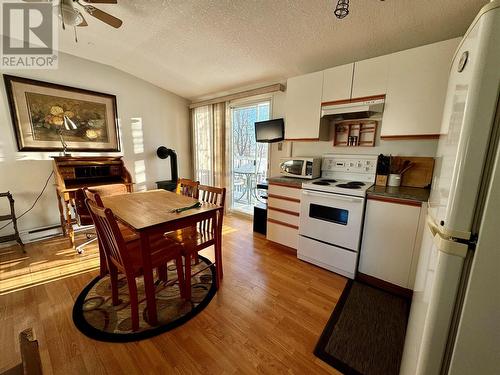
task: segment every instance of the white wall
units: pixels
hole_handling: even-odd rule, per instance
[[[0,71],[4,73],[113,94],[117,96],[117,107],[121,131],[122,153],[108,153],[104,155],[123,155],[126,166],[132,175],[137,190],[154,188],[157,180],[170,179],[170,167],[169,160],[160,160],[156,155],[156,148],[161,145],[175,149],[178,155],[180,176],[191,176],[191,160],[188,101],[180,97],[115,68],[66,54],[59,53],[59,68],[55,70],[32,70]],[[1,88],[0,121],[0,191],[10,190],[14,196],[17,214],[28,208],[42,189],[44,183],[52,170],[51,156],[59,153],[18,152],[6,96],[5,89]],[[52,180],[35,208],[19,221],[19,228],[24,231],[34,228],[56,224],[59,220],[55,189]],[[4,205],[0,205],[0,215],[5,209]],[[99,155],[86,153],[81,155]],[[0,232],[4,234],[6,230]]]

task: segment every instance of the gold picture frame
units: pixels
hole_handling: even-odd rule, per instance
[[[41,81],[8,75],[3,75],[13,124],[19,151],[61,151],[63,147],[61,141],[61,135],[67,145],[67,151],[89,152],[120,151],[120,143],[116,99],[115,95],[108,94]]]

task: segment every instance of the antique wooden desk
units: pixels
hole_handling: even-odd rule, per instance
[[[121,156],[117,157],[75,157],[68,156],[64,157],[54,157],[53,164],[58,206],[60,214],[60,220],[63,234],[69,236],[72,246],[74,245],[74,237],[73,224],[75,221],[73,216],[75,191],[81,188],[86,187],[90,188],[95,187],[108,187],[112,192],[113,186],[122,189],[124,185],[127,192],[131,192],[133,185],[131,176],[125,166]]]
[[[151,266],[149,238],[155,235],[195,225],[199,222],[210,218],[218,225],[218,211],[224,209],[220,206],[203,202],[201,207],[178,213],[171,212],[172,210],[193,205],[198,200],[171,192],[163,190],[152,190],[143,192],[102,197],[104,206],[111,209],[116,218],[136,231],[140,237],[144,269],[144,277],[145,289],[154,291],[153,271]],[[215,248],[216,263],[216,287],[219,287],[220,278],[222,267],[221,260],[221,239],[216,229]],[[148,316],[150,324],[157,324],[157,314],[154,293],[147,293],[146,300],[148,308]]]

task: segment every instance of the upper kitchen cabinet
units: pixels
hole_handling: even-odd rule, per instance
[[[351,98],[351,92],[353,77],[354,62],[349,64],[343,65],[328,69],[324,71],[323,80],[322,103],[349,99]]]
[[[389,72],[387,82],[386,98],[381,131],[381,137],[388,139],[404,139],[433,138],[439,136],[450,67],[454,52],[461,40],[457,38],[388,55],[389,61]]]
[[[285,138],[291,140],[314,140],[323,139],[328,136],[320,124],[321,99],[322,95],[323,79],[323,72],[321,71],[287,79],[286,110]]]
[[[354,70],[352,90],[352,98],[357,98],[385,94],[387,89],[390,55],[385,55],[357,62],[354,65]]]

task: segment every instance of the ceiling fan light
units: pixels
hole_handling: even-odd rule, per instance
[[[67,4],[63,3],[61,7],[61,11],[60,16],[65,25],[72,26],[76,26],[82,23],[83,19],[79,11],[72,6]]]
[[[338,0],[334,13],[337,18],[341,19],[345,17],[349,14],[349,0]]]

